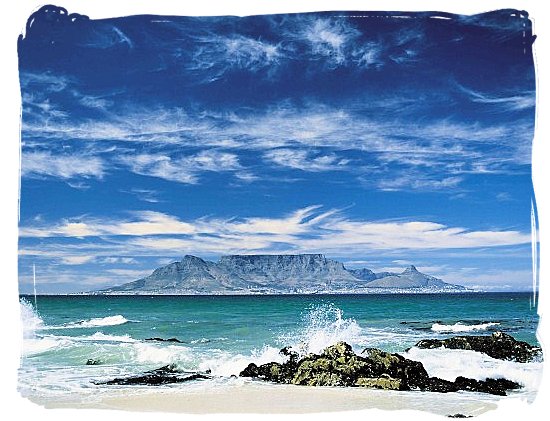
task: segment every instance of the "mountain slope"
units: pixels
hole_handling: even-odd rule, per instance
[[[217,263],[204,260],[198,257],[187,255],[181,260],[156,269],[149,276],[126,284],[95,292],[101,294],[131,293],[172,294],[234,294],[261,293],[265,294],[334,292],[339,293],[366,293],[377,290],[418,289],[430,291],[447,290],[460,290],[464,287],[448,284],[437,278],[422,274],[413,265],[400,274],[386,273],[377,274],[367,268],[351,270],[346,269],[342,263],[325,257],[321,254],[301,254],[297,255],[239,255],[223,256]]]
[[[464,287],[458,285],[454,285],[446,283],[440,279],[435,277],[423,274],[417,270],[415,266],[411,265],[400,274],[394,274],[387,276],[368,282],[368,287],[373,288],[426,288],[449,289],[464,289]]]

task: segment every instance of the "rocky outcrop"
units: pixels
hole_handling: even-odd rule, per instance
[[[498,331],[489,336],[457,336],[445,339],[427,339],[419,341],[415,346],[419,348],[428,349],[443,347],[450,349],[472,350],[486,354],[493,358],[521,362],[528,362],[542,357],[542,352],[540,347],[533,346],[525,342],[517,340],[504,332]]]
[[[118,378],[106,381],[98,382],[94,383],[98,385],[141,385],[154,386],[178,383],[201,379],[210,379],[209,373],[195,373],[185,372],[177,369],[176,365],[168,365],[154,370],[148,371],[141,375]]]
[[[279,383],[313,386],[335,386],[364,387],[391,390],[419,390],[445,393],[466,390],[501,395],[506,395],[506,390],[519,388],[520,384],[504,379],[487,379],[483,381],[459,377],[453,382],[429,376],[421,363],[417,361],[410,360],[398,354],[389,353],[373,348],[367,348],[359,355],[355,354],[350,345],[343,341],[328,347],[320,354],[309,354],[301,358],[294,352],[285,347],[281,352],[289,358],[285,363],[272,362],[258,366],[252,362],[240,373],[240,377],[249,377]]]
[[[217,263],[204,260],[195,256],[187,255],[181,260],[156,269],[148,276],[130,283],[94,292],[98,294],[267,294],[294,293],[357,293],[384,292],[384,289],[393,292],[403,289],[414,289],[429,292],[462,291],[464,287],[448,284],[437,278],[422,274],[412,266],[400,274],[390,273],[375,273],[367,268],[347,270],[341,262],[327,258],[321,254],[300,254],[296,255],[237,255],[223,256]]]

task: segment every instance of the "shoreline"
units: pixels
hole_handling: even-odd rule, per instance
[[[60,396],[41,397],[32,395],[22,396],[30,401],[47,409],[94,409],[198,414],[244,413],[271,414],[305,414],[329,412],[354,411],[372,409],[391,411],[404,410],[418,410],[444,416],[459,414],[476,416],[497,409],[499,400],[514,399],[513,395],[506,397],[483,396],[469,392],[442,393],[409,391],[404,392],[358,388],[320,387],[245,383],[238,385],[225,385],[214,388],[199,388],[127,389],[109,390],[99,394],[91,392],[89,396],[82,394],[68,394],[60,399]]]

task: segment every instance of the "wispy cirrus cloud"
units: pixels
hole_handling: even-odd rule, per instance
[[[264,158],[282,167],[287,167],[304,171],[315,172],[332,171],[344,169],[346,165],[350,162],[348,159],[341,158],[333,154],[326,155],[320,154],[304,149],[292,149],[283,148],[279,149],[274,149],[269,151],[264,154]]]
[[[503,111],[519,111],[535,107],[536,103],[536,92],[523,92],[510,95],[502,95],[498,96],[492,95],[466,88],[466,87],[459,85],[459,89],[468,96],[471,101],[476,103],[492,105]]]
[[[146,107],[127,104],[114,110],[110,97],[79,92],[73,79],[50,74],[39,75],[25,74],[25,86],[42,87],[42,94],[32,94],[37,98],[23,97],[31,117],[23,121],[23,176],[49,176],[65,180],[81,177],[99,177],[110,172],[123,171],[185,184],[200,184],[207,172],[229,172],[238,182],[247,183],[260,181],[266,174],[252,167],[243,155],[260,152],[261,164],[303,172],[346,171],[370,181],[362,185],[388,190],[449,190],[459,186],[467,175],[515,173],[531,163],[532,119],[519,117],[512,124],[489,122],[484,123],[449,117],[428,119],[419,123],[415,116],[423,113],[409,95],[402,93],[380,98],[368,95],[360,101],[356,99],[345,107],[317,102],[307,102],[300,105],[283,101],[265,105],[256,109],[242,108],[223,110],[161,106]],[[318,38],[325,35],[325,43],[346,50],[356,41],[355,29],[345,21],[330,24],[312,19],[305,28]],[[532,101],[531,94],[497,98],[491,95],[461,88],[472,100],[520,111]],[[101,113],[97,116],[83,119],[67,114],[71,108],[57,103],[54,94],[67,90],[72,101]],[[395,44],[401,47],[415,41],[415,30],[395,35]],[[447,100],[438,97],[422,100],[434,106]],[[408,183],[405,178],[418,169],[423,175]],[[49,165],[45,150],[51,151],[53,165]],[[134,153],[136,144],[144,152]],[[396,116],[395,109],[407,110]]]
[[[65,180],[79,177],[86,178],[96,178],[100,179],[106,174],[106,163],[101,157],[79,154],[73,154],[69,155],[61,154],[53,154],[49,152],[37,152],[26,152],[23,156],[21,168],[21,174],[25,177],[42,177],[46,176],[60,178]]]
[[[225,36],[215,36],[209,35],[196,37],[193,50],[180,54],[185,61],[183,64],[188,72],[195,75],[200,83],[210,83],[219,79],[231,71],[245,71],[255,73],[264,71],[269,75],[274,73],[282,60],[286,59],[285,54],[280,45],[237,34]]]
[[[281,104],[275,107],[255,111],[243,110],[231,112],[203,112],[197,116],[176,108],[162,108],[153,113],[137,110],[129,110],[102,120],[71,123],[63,119],[55,123],[48,121],[28,123],[23,130],[23,163],[29,158],[28,167],[42,155],[33,156],[37,148],[51,147],[51,141],[72,141],[73,146],[89,149],[74,153],[95,157],[96,175],[100,166],[114,170],[125,169],[138,174],[186,184],[198,184],[204,172],[228,172],[244,182],[255,181],[262,177],[244,163],[242,153],[261,151],[262,163],[294,170],[313,172],[340,170],[356,172],[360,169],[387,186],[392,183],[394,189],[407,187],[407,183],[398,183],[394,180],[407,173],[406,169],[421,169],[426,179],[447,180],[440,186],[451,188],[462,175],[514,172],[531,162],[532,120],[519,120],[513,124],[484,124],[446,119],[432,120],[421,125],[410,119],[396,119],[379,110],[381,104],[374,104],[382,118],[372,119],[363,114],[369,110],[346,110],[332,106],[313,104],[299,107],[289,104]],[[122,148],[115,153],[105,152],[99,145],[109,146],[113,143],[129,145],[127,153]],[[129,153],[136,143],[155,147],[143,153]],[[384,168],[397,166],[390,180]],[[416,185],[418,190],[427,185],[420,180]],[[30,175],[31,171],[24,170],[23,175]]]
[[[325,19],[315,19],[308,25],[305,28],[299,35],[310,44],[311,53],[315,56],[320,56],[326,58],[329,63],[334,66],[345,64],[348,60],[347,54],[356,39],[360,36],[360,32],[356,29],[352,27],[343,20]]]
[[[447,177],[440,179],[428,177],[430,176],[419,174],[410,174],[408,175],[399,175],[395,178],[391,178],[379,180],[376,183],[376,187],[381,190],[386,191],[414,190],[433,191],[454,189],[463,181],[463,177]],[[364,179],[359,179],[364,183],[368,184],[368,181]]]
[[[138,174],[155,177],[186,184],[196,184],[200,181],[198,174],[204,172],[234,172],[242,169],[238,159],[237,155],[230,153],[213,150],[206,150],[193,155],[187,155],[174,158],[163,154],[150,154],[124,155],[119,158],[120,162],[128,166],[131,171]]]

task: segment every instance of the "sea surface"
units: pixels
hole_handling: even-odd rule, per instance
[[[531,293],[467,293],[459,294],[317,295],[252,296],[37,296],[21,296],[20,301],[23,330],[22,353],[19,371],[19,390],[22,396],[43,401],[86,398],[125,389],[135,391],[141,387],[96,385],[95,382],[137,374],[169,364],[175,364],[182,370],[193,372],[210,370],[215,378],[161,387],[176,388],[216,387],[222,385],[238,385],[251,380],[235,377],[251,362],[284,361],[278,351],[287,345],[302,353],[317,352],[338,341],[347,341],[358,354],[366,347],[375,347],[422,362],[430,375],[452,380],[461,375],[482,380],[488,377],[504,377],[521,383],[524,387],[519,391],[511,393],[532,401],[536,394],[542,370],[542,362],[520,363],[497,360],[477,352],[445,349],[421,350],[413,346],[418,340],[429,338],[441,338],[465,334],[488,334],[498,330],[508,333],[518,339],[538,346],[536,333],[538,317]],[[183,343],[151,341],[147,338],[176,338]],[[86,365],[89,359],[97,360],[98,365]]]

